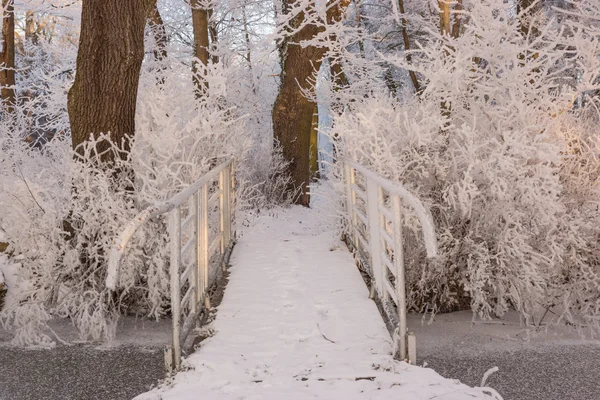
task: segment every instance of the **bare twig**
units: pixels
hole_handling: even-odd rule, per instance
[[[21,169],[19,164],[16,164],[16,165],[27,188],[30,194],[34,201],[44,214],[45,214],[45,211],[41,206],[35,197],[28,184]]]
[[[335,344],[336,342],[326,337],[321,330],[320,326],[317,322],[317,326],[319,330],[319,331],[323,338],[331,343]]]

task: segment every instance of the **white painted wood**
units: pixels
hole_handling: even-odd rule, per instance
[[[367,217],[369,224],[368,230],[369,232],[369,249],[371,261],[371,267],[373,272],[374,284],[377,293],[380,297],[382,301],[386,301],[387,298],[384,291],[383,284],[383,267],[381,259],[380,216],[379,215],[378,207],[380,200],[380,189],[376,182],[367,179]]]
[[[173,351],[172,346],[168,345],[164,347],[164,362],[165,370],[169,373],[173,372],[174,370],[173,359],[174,361],[173,355]]]
[[[378,185],[387,191],[390,196],[397,195],[401,197],[404,202],[411,207],[421,223],[428,257],[435,257],[437,254],[437,240],[433,218],[430,212],[418,198],[400,184],[392,182],[371,171],[357,163],[347,159],[343,158],[341,159],[357,172],[361,174],[365,179]]]
[[[199,234],[199,228],[200,224],[199,217],[199,194],[197,191],[193,196],[192,207],[189,213],[193,216],[194,222],[194,235],[193,240],[195,243],[193,266],[193,271],[189,279],[190,285],[194,286],[194,295],[192,311],[194,314],[198,314],[200,305],[199,304],[201,296],[199,281],[199,253],[200,249]]]
[[[210,308],[210,300],[207,294],[209,282],[209,266],[211,253],[220,250],[222,255],[231,254],[233,221],[233,212],[235,205],[235,192],[234,163],[232,158],[217,167],[168,201],[157,206],[147,208],[126,225],[116,238],[109,257],[109,268],[106,284],[109,289],[114,290],[118,284],[120,263],[129,242],[138,228],[154,217],[164,214],[168,215],[171,256],[170,256],[171,307],[173,315],[173,345],[165,349],[165,368],[170,371],[180,369],[183,341],[195,323],[201,307]],[[210,247],[209,240],[209,209],[213,199],[218,201],[218,210],[220,217],[218,236]],[[183,228],[187,229],[193,223],[194,232],[182,248]],[[192,263],[182,272],[182,263],[185,255],[189,255],[193,251]],[[209,198],[209,185],[213,185],[218,179],[219,191]],[[180,288],[187,284],[190,286],[182,300]],[[182,213],[187,206],[188,212],[182,221]]]
[[[409,332],[407,336],[408,348],[408,360],[409,364],[414,365],[418,364],[417,363],[417,348],[416,337],[414,333],[410,332]]]
[[[208,244],[209,236],[209,227],[208,204],[208,185],[203,185],[200,191],[200,228],[199,226],[200,234],[200,241],[201,245],[200,252],[200,269],[199,273],[202,277],[201,282],[201,292],[205,303],[205,307],[210,308],[210,300],[208,297],[206,292],[208,288],[209,278],[209,242]]]
[[[225,251],[225,241],[223,240],[225,231],[226,219],[225,205],[226,199],[225,200],[226,181],[228,178],[226,174],[227,169],[224,169],[219,176],[219,190],[220,194],[219,201],[219,220],[220,228],[219,226],[220,248],[220,254],[223,255]]]
[[[180,268],[181,232],[181,210],[179,206],[171,213],[170,220],[171,243],[170,266],[170,271],[171,279],[170,279],[172,319],[173,333],[173,350],[174,368],[179,370],[181,355],[180,330],[180,321],[181,317],[180,300],[181,296],[180,291],[179,273]]]
[[[197,192],[200,188],[213,181],[218,177],[221,171],[229,166],[234,164],[234,159],[232,158],[213,169],[191,185],[164,203],[149,207],[144,210],[126,224],[115,239],[109,255],[106,283],[107,288],[114,291],[118,285],[119,279],[119,272],[121,261],[134,234],[139,228],[153,218],[168,213],[178,206],[181,205]]]
[[[341,157],[344,166],[346,193],[346,210],[349,221],[348,233],[357,248],[361,246],[369,252],[371,265],[367,265],[374,281],[371,286],[370,297],[378,296],[385,308],[392,299],[396,305],[398,324],[395,330],[394,339],[399,358],[411,360],[416,364],[416,337],[407,335],[406,314],[406,288],[404,258],[404,244],[402,235],[403,221],[401,200],[405,202],[417,216],[421,224],[428,257],[435,257],[437,253],[437,241],[433,219],[430,212],[419,199],[398,183],[391,182],[353,161]],[[356,199],[357,193],[366,202],[366,216],[357,208]],[[367,227],[367,237],[363,237],[359,232],[357,221],[362,221]],[[356,173],[360,174],[366,184],[366,192],[356,184]],[[384,204],[383,189],[391,199],[391,210]],[[395,279],[395,289],[389,282],[390,273]],[[388,258],[388,247],[394,262]]]
[[[397,302],[398,320],[399,359],[403,360],[407,357],[406,342],[406,334],[407,330],[406,317],[406,303],[405,280],[404,255],[403,229],[403,222],[400,199],[397,195],[392,197],[392,205],[394,246],[394,263],[396,271],[396,287],[398,303]]]

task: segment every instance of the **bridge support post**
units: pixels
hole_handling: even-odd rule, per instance
[[[402,360],[407,359],[407,340],[406,335],[407,331],[406,314],[406,300],[405,277],[403,234],[402,230],[403,224],[403,220],[400,197],[395,194],[392,199],[393,232],[395,245],[394,252],[394,262],[396,270],[396,280],[395,284],[398,301],[397,307],[398,319],[398,335],[397,339],[400,343],[397,343],[399,351],[398,357]]]
[[[383,278],[381,252],[381,235],[380,237],[381,222],[379,214],[379,204],[381,199],[379,186],[374,182],[367,178],[367,216],[369,227],[369,243],[371,259],[371,264],[374,280],[373,285],[376,289],[376,292],[380,295],[384,293],[382,277]]]
[[[172,212],[170,216],[170,235],[171,243],[170,266],[171,282],[170,280],[171,290],[171,305],[173,332],[172,342],[173,346],[172,350],[173,352],[174,368],[178,370],[181,362],[180,323],[181,314],[180,305],[181,298],[180,287],[181,229],[181,210],[178,205]]]
[[[202,186],[200,193],[200,239],[199,243],[200,249],[200,266],[199,275],[201,278],[200,287],[204,297],[204,304],[207,309],[210,308],[210,301],[207,292],[209,281],[209,236],[208,205],[208,188],[206,184]]]

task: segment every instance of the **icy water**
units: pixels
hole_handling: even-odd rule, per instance
[[[25,350],[8,347],[0,347],[0,400],[128,400],[149,389],[165,376],[162,349],[128,345],[107,349],[101,349],[88,345],[72,345],[70,346],[59,346],[51,350]]]
[[[451,349],[422,357],[428,365],[443,376],[457,379],[470,386],[480,385],[483,374],[491,367],[496,366],[500,369],[488,378],[486,385],[494,388],[507,400],[591,400],[600,399],[600,368],[596,365],[600,359],[600,347],[578,345],[555,347],[544,350],[526,350],[515,352],[488,352],[477,355],[462,355]]]
[[[600,341],[582,338],[579,334],[565,327],[548,327],[534,332],[521,326],[517,315],[513,313],[500,320],[473,323],[470,311],[436,316],[435,321],[431,324],[414,315],[409,318],[409,328],[416,332],[418,344],[418,364],[432,368],[445,377],[457,379],[470,386],[479,386],[485,372],[494,367],[499,369],[487,379],[486,385],[495,389],[507,400],[600,400],[600,369],[597,364],[600,359]]]

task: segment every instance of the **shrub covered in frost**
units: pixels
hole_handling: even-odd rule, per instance
[[[1,312],[0,322],[16,331],[15,342],[21,345],[51,345],[53,339],[45,333],[46,322],[53,317],[69,317],[83,339],[104,340],[114,337],[119,316],[132,313],[157,319],[169,312],[168,237],[164,220],[156,219],[142,227],[136,234],[121,269],[119,290],[112,294],[105,286],[107,257],[115,236],[125,224],[144,208],[166,200],[199,178],[217,164],[235,156],[238,205],[241,215],[250,206],[269,207],[280,187],[284,187],[283,164],[273,146],[269,124],[265,124],[269,101],[258,101],[257,96],[270,96],[268,84],[263,89],[267,92],[255,91],[244,84],[244,69],[239,66],[211,66],[200,72],[208,82],[208,92],[200,99],[195,99],[190,68],[186,62],[172,62],[161,66],[149,61],[144,66],[139,92],[135,139],[130,153],[121,154],[108,171],[95,152],[95,140],[85,143],[78,154],[71,149],[66,111],[66,89],[71,85],[67,76],[59,85],[51,74],[47,92],[37,94],[36,102],[22,102],[11,119],[6,113],[0,124],[0,227],[11,252],[22,264],[18,277],[23,283],[17,301]],[[63,133],[44,145],[33,146],[25,140],[41,116],[60,125],[53,128]],[[250,119],[247,104],[263,104]],[[97,140],[109,141],[107,135],[97,135]],[[52,101],[52,109],[40,105]],[[113,143],[110,151],[119,152]]]
[[[386,62],[401,68],[416,70],[424,88],[422,95],[399,99],[377,91],[353,100],[352,107],[334,120],[333,135],[339,135],[341,151],[391,179],[403,183],[428,204],[435,218],[441,255],[436,261],[426,262],[420,246],[413,246],[418,237],[418,223],[410,217],[407,250],[409,305],[414,310],[438,312],[470,307],[481,316],[501,315],[511,308],[517,309],[529,323],[537,324],[544,314],[546,319],[563,320],[581,327],[600,328],[600,228],[598,221],[600,150],[597,134],[600,42],[597,34],[590,34],[589,27],[551,21],[541,26],[539,37],[523,37],[510,7],[501,0],[469,4],[463,34],[454,39],[437,35],[435,26],[430,26],[430,41],[413,52],[413,61],[409,66],[403,54],[384,56]],[[600,9],[590,16],[599,19]],[[349,58],[347,64],[350,71],[353,60]]]

